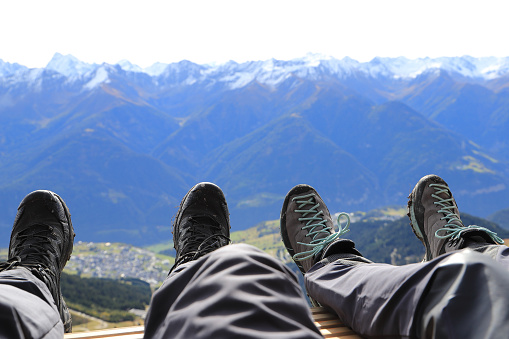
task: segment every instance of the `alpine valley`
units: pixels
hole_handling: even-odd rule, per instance
[[[314,55],[288,61],[272,60],[214,65],[200,65],[187,61],[169,64],[157,63],[145,70],[124,60],[116,64],[87,64],[69,55],[56,54],[45,68],[30,69],[18,64],[0,62],[0,247],[6,247],[18,204],[25,195],[34,189],[50,189],[61,195],[70,208],[78,240],[102,242],[108,241],[144,245],[171,239],[171,219],[188,189],[199,181],[213,181],[224,190],[229,204],[233,231],[245,229],[265,220],[277,220],[285,194],[296,184],[307,183],[315,187],[333,212],[365,211],[389,205],[405,206],[408,194],[423,175],[435,172],[449,183],[461,210],[485,218],[509,207],[509,58],[480,58],[464,57],[429,59],[379,58],[363,63],[347,58],[341,60]]]

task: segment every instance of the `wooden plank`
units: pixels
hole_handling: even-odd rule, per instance
[[[144,326],[132,326],[134,327],[129,327],[115,328],[103,330],[98,330],[86,332],[82,332],[65,334],[64,337],[66,339],[82,339],[111,338],[121,338],[125,339],[130,338],[134,339],[143,337],[144,330]]]
[[[325,338],[330,339],[362,339],[362,338],[341,322],[336,315],[330,312],[326,309],[322,307],[312,307],[311,311],[315,324]],[[65,334],[63,339],[100,339],[104,338],[121,339],[139,339],[143,338],[144,326],[135,326],[133,327],[126,327],[75,333]]]
[[[329,320],[324,320],[318,321],[320,322],[315,321],[315,325],[320,329],[320,328],[335,327],[344,326],[342,322],[338,319],[333,319]]]
[[[315,324],[320,331],[324,338],[331,339],[363,339],[352,330],[346,326],[338,319],[337,315],[332,313],[326,309],[322,307],[312,307],[311,311]]]

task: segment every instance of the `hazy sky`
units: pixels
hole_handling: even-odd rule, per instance
[[[310,52],[342,58],[348,56],[361,61],[368,61],[377,56],[391,57],[404,56],[409,58],[470,55],[475,56],[509,56],[509,23],[508,17],[509,1],[450,1],[446,0],[436,1],[391,1],[375,0],[371,1],[269,0],[198,1],[186,0],[174,1],[144,0],[140,1],[100,0],[30,1],[0,1],[0,59],[7,62],[16,62],[29,67],[45,67],[55,52],[70,54],[89,63],[115,63],[124,59],[145,68],[157,61],[167,63],[185,59],[198,63],[275,59],[289,59],[302,56]]]

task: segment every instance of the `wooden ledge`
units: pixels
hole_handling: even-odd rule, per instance
[[[322,307],[312,307],[311,311],[315,324],[320,331],[324,338],[331,339],[363,339],[358,335],[351,329],[342,323],[337,316],[337,315],[330,312],[326,309]]]
[[[311,311],[315,324],[325,338],[330,339],[362,339],[362,338],[341,322],[336,315],[331,313],[323,307],[312,307]],[[126,339],[139,339],[143,338],[144,328],[143,326],[136,326],[132,327],[127,327],[93,331],[65,334],[64,339],[85,339],[103,338]]]
[[[134,339],[143,338],[144,330],[144,326],[134,326],[132,327],[128,327],[114,328],[102,330],[98,330],[86,332],[81,332],[65,334],[63,339],[86,339],[103,338]]]

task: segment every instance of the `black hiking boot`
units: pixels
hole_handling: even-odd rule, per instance
[[[173,234],[174,246],[177,253],[174,265],[170,271],[170,273],[180,264],[194,260],[221,247],[229,244],[230,240],[230,228],[228,207],[223,193],[219,187],[212,183],[204,182],[196,185],[186,194],[181,203],[173,225]]]
[[[71,332],[72,328],[71,316],[61,294],[60,285],[60,276],[65,265],[70,258],[72,252],[75,233],[72,225],[69,211],[63,200],[56,193],[41,190],[30,193],[20,203],[14,223],[9,246],[9,258],[7,262],[0,263],[0,271],[7,270],[18,267],[23,267],[27,269],[39,279],[45,283],[52,295],[60,314],[64,327],[65,332]]]
[[[354,242],[344,239],[339,239],[339,237],[348,231],[349,223],[349,216],[345,213],[340,214],[340,216],[346,216],[348,221],[347,225],[343,229],[340,225],[340,232],[336,234],[330,212],[320,196],[312,186],[300,184],[296,186],[289,191],[284,201],[281,213],[280,223],[282,240],[287,250],[303,274],[304,274],[318,261],[330,254],[334,254],[338,252],[353,253],[360,256],[361,254],[354,249]],[[334,246],[334,251],[330,251],[333,244]]]
[[[462,223],[457,205],[453,196],[446,182],[438,176],[434,175],[428,175],[420,179],[409,196],[408,205],[408,214],[413,232],[423,243],[426,249],[424,261],[428,261],[433,259],[442,254],[470,246],[466,246],[471,243],[486,244],[500,244],[504,242],[494,233],[486,228],[474,225],[466,226]]]

